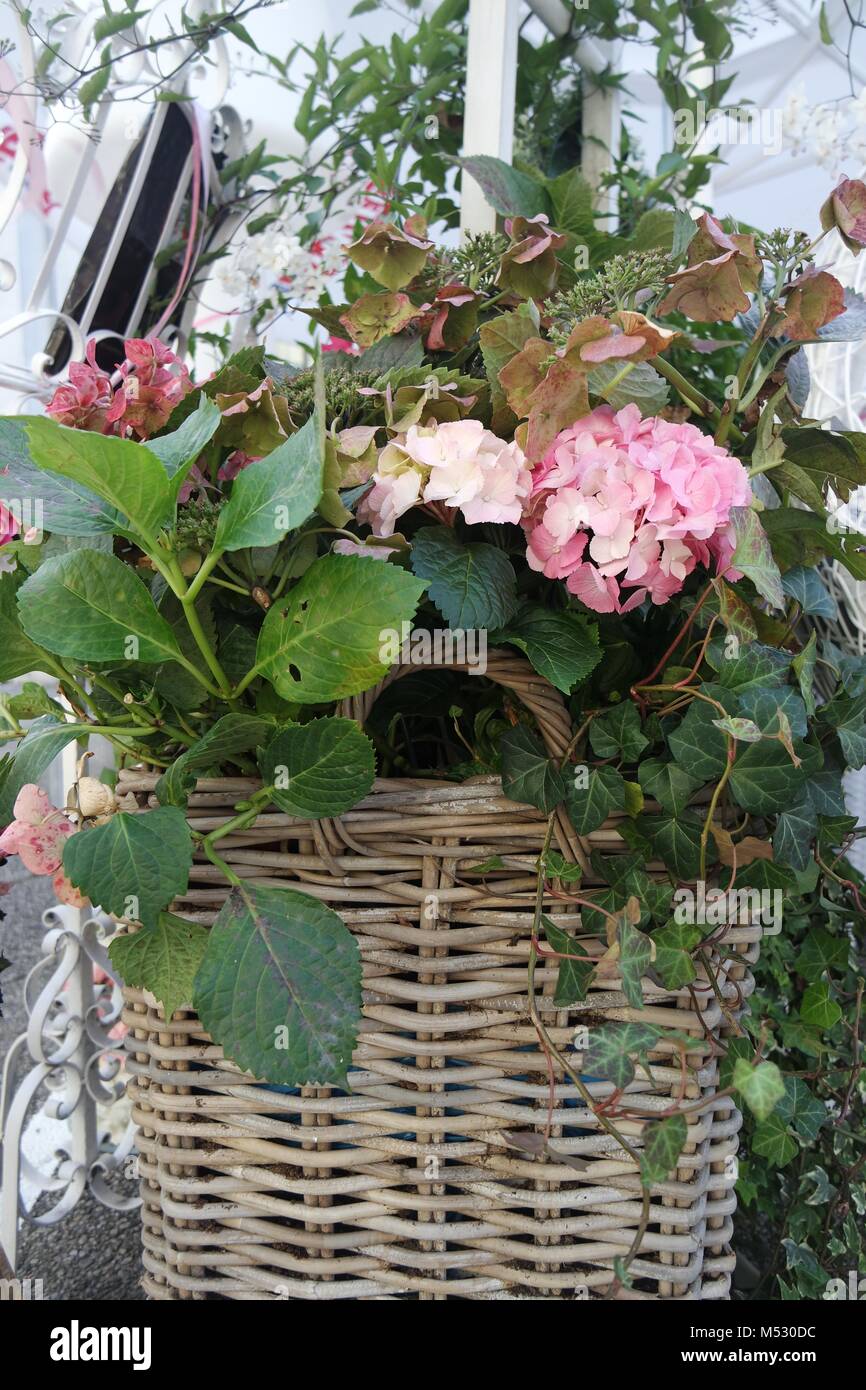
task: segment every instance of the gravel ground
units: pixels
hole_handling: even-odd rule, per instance
[[[115,1213],[88,1195],[82,1198],[68,1216],[54,1226],[39,1228],[23,1220],[20,1233],[17,1277],[43,1280],[44,1297],[51,1300],[128,1301],[144,1299],[139,1284],[141,1273],[138,1212]],[[27,1025],[22,989],[27,973],[39,959],[42,936],[41,913],[52,901],[50,878],[32,878],[13,858],[0,873],[1,878],[13,886],[0,903],[6,918],[0,925],[0,951],[13,963],[0,977],[3,1001],[0,1023],[0,1061],[4,1060],[11,1042]]]

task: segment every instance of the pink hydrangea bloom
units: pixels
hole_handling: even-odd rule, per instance
[[[60,423],[69,427],[126,437],[131,434],[140,439],[148,439],[165,425],[173,409],[192,387],[188,370],[177,356],[160,340],[130,339],[125,342],[126,357],[118,370],[120,382],[116,389],[112,389],[112,379],[96,362],[96,340],[87,343],[85,363],[70,363],[68,383],[58,386],[45,411]]]
[[[55,874],[61,865],[63,849],[66,838],[74,830],[65,814],[52,806],[46,793],[34,784],[26,784],[19,792],[14,805],[13,821],[0,836],[0,854],[18,854],[25,867],[32,873],[38,875]]]
[[[565,579],[567,589],[596,612],[628,612],[648,597],[662,605],[681,589],[688,575],[699,563],[728,573],[733,547],[730,508],[749,504],[752,496],[746,470],[738,460],[692,424],[642,416],[632,403],[618,412],[601,406],[560,433],[532,477],[532,495],[524,516],[529,566],[552,579]]]
[[[141,439],[149,438],[165,425],[174,408],[191,388],[188,369],[168,347],[157,339],[130,339],[125,342],[126,359],[119,369],[122,380],[106,416],[110,424],[119,423]]]
[[[54,808],[45,791],[34,784],[25,784],[19,792],[13,808],[13,820],[0,837],[0,855],[18,854],[25,867],[35,875],[52,875],[54,891],[59,901],[75,907],[84,907],[87,901],[65,876],[61,866],[64,845],[68,836],[76,830],[64,811]]]
[[[461,511],[469,525],[484,522],[519,522],[530,494],[531,478],[522,452],[516,443],[503,441],[476,420],[468,419],[422,427],[415,425],[390,443],[380,454],[371,492],[365,497],[358,511],[359,519],[369,521],[376,535],[391,535],[397,518],[418,503],[440,503]]]
[[[69,427],[103,433],[111,432],[107,422],[108,412],[112,402],[112,389],[109,375],[98,366],[95,357],[96,341],[92,338],[87,345],[84,362],[71,362],[68,371],[69,382],[57,387],[45,410],[59,423]]]

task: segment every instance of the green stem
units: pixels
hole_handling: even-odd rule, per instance
[[[221,549],[215,549],[206,557],[197,573],[190,584],[186,594],[186,601],[193,603],[213,570],[220,561],[223,553]]]
[[[675,388],[686,403],[699,414],[719,425],[723,417],[719,407],[707,397],[660,355],[652,359],[652,364],[661,375]],[[745,435],[736,427],[732,427],[731,432],[740,443],[745,439]]]

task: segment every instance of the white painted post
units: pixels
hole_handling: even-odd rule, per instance
[[[470,0],[469,8],[463,156],[484,154],[497,157],[507,162],[511,160],[513,137],[519,15],[519,0]],[[495,230],[496,216],[475,180],[463,173],[461,207],[461,236]]]

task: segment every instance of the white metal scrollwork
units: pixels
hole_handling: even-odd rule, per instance
[[[130,1121],[114,1143],[102,1123],[106,1108],[122,1100],[125,1089],[117,1040],[110,1036],[122,1010],[121,989],[102,939],[113,927],[109,918],[100,913],[88,916],[69,906],[55,906],[42,915],[47,931],[42,944],[42,957],[25,981],[25,1002],[29,1018],[28,1028],[13,1042],[5,1062],[0,1093],[0,1155],[2,1159],[2,1188],[0,1192],[0,1244],[14,1270],[16,1261],[19,1220],[22,1215],[38,1225],[50,1225],[64,1219],[87,1189],[102,1203],[119,1211],[138,1206],[138,1196],[127,1196],[112,1185],[112,1177],[132,1175],[129,1168],[135,1133]],[[64,1136],[47,1170],[26,1153],[27,1129],[39,1118],[62,1123]],[[51,1197],[47,1210],[29,1210],[21,1194],[24,1189]]]

